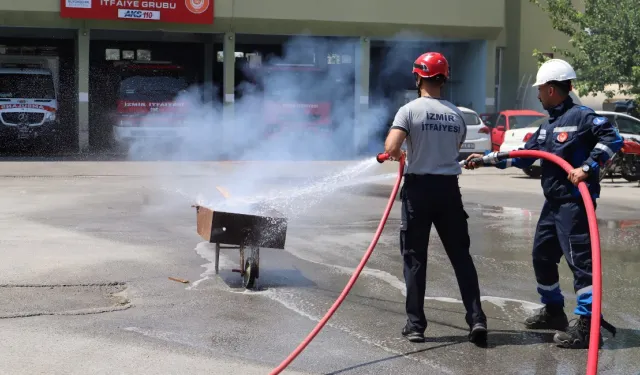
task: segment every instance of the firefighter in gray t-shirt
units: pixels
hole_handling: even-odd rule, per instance
[[[442,88],[449,76],[448,62],[442,54],[429,52],[422,55],[414,62],[413,71],[420,97],[399,108],[385,142],[385,151],[394,160],[399,160],[402,155],[401,147],[406,138],[407,145],[404,183],[401,191],[402,209],[400,244],[404,262],[404,275],[407,291],[406,304],[407,322],[402,331],[403,336],[413,342],[423,342],[427,323],[424,311],[424,302],[426,283],[427,251],[432,223],[436,229],[454,269],[466,312],[466,321],[469,326],[469,340],[479,345],[486,345],[487,335],[486,317],[481,306],[479,284],[476,270],[469,251],[470,241],[467,222],[468,216],[463,207],[458,180],[461,168],[458,162],[459,150],[465,139],[467,130],[460,110],[450,102],[439,98]]]

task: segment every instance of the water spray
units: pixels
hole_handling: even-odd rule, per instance
[[[337,310],[348,294],[354,285],[376,246],[384,228],[398,192],[403,175],[405,160],[402,156],[399,161],[399,168],[397,177],[386,207],[377,229],[369,246],[359,264],[346,285],[341,294],[317,325],[290,355],[275,369],[269,374],[273,375],[281,373],[306,347],[311,342]],[[391,157],[387,154],[378,154],[375,159],[381,163]]]

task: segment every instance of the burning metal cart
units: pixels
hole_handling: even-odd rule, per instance
[[[248,289],[254,289],[259,275],[260,247],[276,249],[284,249],[286,237],[287,222],[285,218],[273,216],[264,216],[215,211],[195,204],[197,219],[197,232],[204,240],[215,244],[215,273],[218,274],[219,255],[221,249],[238,249],[240,254],[240,269],[235,269],[231,271],[240,273],[243,279],[243,286]],[[250,253],[245,256],[246,249]]]

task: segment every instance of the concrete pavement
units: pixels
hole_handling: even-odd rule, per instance
[[[226,374],[245,373],[266,374],[283,360],[313,328],[341,291],[369,243],[387,199],[397,163],[341,162],[337,163],[246,163],[4,162],[0,180],[0,231],[0,297],[5,303],[0,310],[0,373],[21,374]],[[451,374],[584,373],[585,351],[561,351],[548,342],[550,333],[526,331],[519,322],[539,305],[530,264],[531,238],[542,199],[538,181],[520,177],[517,170],[507,172],[489,168],[462,174],[461,181],[472,234],[472,251],[481,280],[484,306],[489,316],[490,348],[481,350],[467,343],[462,310],[453,273],[434,229],[430,251],[426,309],[429,320],[428,343],[413,346],[398,335],[404,322],[404,288],[397,245],[399,204],[395,205],[379,245],[352,292],[331,321],[285,373],[388,374],[403,372]],[[640,201],[634,184],[605,184],[599,206],[605,269],[604,315],[621,330],[616,338],[607,340],[601,354],[601,374],[637,374],[636,359],[640,353],[638,268],[640,261],[637,246],[640,240]],[[223,251],[220,276],[212,275],[213,250],[195,234],[195,212],[189,205],[197,200],[219,205],[225,202],[214,186],[224,185],[234,198],[261,195],[291,216],[286,251],[263,249],[258,291],[244,291],[238,275],[229,271],[239,265],[237,252]],[[561,283],[570,309],[574,305],[570,274],[563,262]],[[327,185],[309,179],[326,174]],[[189,280],[188,285],[169,280],[168,276]]]

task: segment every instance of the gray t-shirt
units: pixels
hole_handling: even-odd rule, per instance
[[[405,174],[423,174],[458,175],[462,172],[457,160],[459,153],[459,148],[466,138],[467,130],[461,111],[453,104],[445,100],[426,97],[420,97],[404,105],[398,110],[391,128],[398,128],[407,131],[407,156]]]

